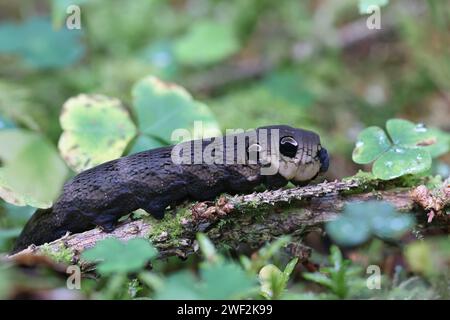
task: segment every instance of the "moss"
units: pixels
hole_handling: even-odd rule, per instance
[[[63,263],[70,264],[72,263],[73,254],[72,250],[66,247],[62,244],[60,244],[59,249],[55,251],[56,250],[52,250],[49,244],[45,244],[40,247],[40,251],[42,254],[59,263]]]
[[[357,181],[360,187],[344,192],[344,194],[356,194],[364,192],[371,189],[384,190],[399,187],[411,188],[419,185],[424,184],[438,185],[438,183],[442,179],[438,176],[434,177],[425,175],[405,175],[392,180],[382,180],[375,177],[372,173],[359,170],[358,173],[353,176],[349,177],[343,179],[343,181]]]
[[[265,205],[261,203],[256,200],[252,200],[244,203],[238,204],[234,204],[237,211],[243,214],[253,215],[251,216],[261,215],[267,212],[267,209],[271,207],[269,204]]]
[[[183,220],[191,217],[191,211],[186,207],[177,208],[175,214],[166,214],[162,220],[158,220],[151,218],[147,218],[152,220],[152,229],[150,232],[149,239],[158,241],[159,237],[164,233],[167,233],[167,238],[175,240],[179,238],[183,233],[184,230],[182,222]]]
[[[343,182],[347,182],[354,181],[358,183],[359,187],[353,190],[351,193],[360,193],[370,188],[375,188],[380,186],[380,185],[383,181],[377,178],[370,172],[359,170],[355,175],[342,179]]]

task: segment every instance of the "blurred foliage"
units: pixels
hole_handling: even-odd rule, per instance
[[[0,131],[0,156],[4,163],[0,170],[0,193],[2,198],[6,201],[20,206],[29,205],[39,208],[47,208],[51,207],[53,201],[59,194],[68,173],[68,169],[54,147],[46,138],[23,129],[9,129]]]
[[[378,201],[367,201],[360,203],[350,203],[346,205],[342,214],[336,219],[326,224],[326,229],[331,238],[340,245],[345,246],[354,246],[362,244],[368,240],[373,235],[388,240],[392,240],[399,239],[403,234],[414,226],[414,219],[412,215],[397,213],[395,209],[390,203]]]
[[[84,49],[80,42],[80,33],[76,31],[72,31],[65,29],[58,31],[54,30],[48,18],[42,17],[33,17],[18,25],[3,22],[0,26],[0,53],[9,54],[16,54],[20,56],[26,64],[32,67],[40,69],[53,68],[61,68],[73,64],[81,59]]]
[[[259,279],[261,286],[261,294],[267,299],[280,299],[285,290],[289,280],[289,278],[295,267],[298,261],[298,258],[295,258],[288,263],[283,271],[282,271],[276,266],[272,264],[268,264],[261,269],[259,273]]]
[[[115,273],[128,273],[135,272],[143,268],[148,260],[157,257],[157,250],[151,246],[146,240],[138,238],[132,239],[125,243],[114,238],[109,238],[97,243],[95,247],[87,250],[82,253],[82,259],[91,262],[96,262],[100,261],[97,268],[99,273],[103,275],[109,275]]]
[[[200,20],[192,24],[188,33],[175,41],[174,46],[174,52],[177,59],[181,64],[199,66],[211,64],[219,62],[234,53],[240,48],[232,26],[216,22],[217,21]]]
[[[328,0],[324,1],[218,0],[91,0],[0,1],[0,195],[5,201],[0,202],[0,251],[7,251],[36,206],[47,208],[56,197],[64,181],[75,172],[123,155],[171,143],[171,133],[176,128],[193,129],[195,120],[203,120],[204,131],[197,134],[213,135],[217,129],[238,128],[248,129],[263,125],[282,123],[317,131],[333,158],[326,179],[335,179],[353,175],[359,169],[371,170],[377,178],[390,179],[409,173],[449,177],[450,85],[450,8],[446,1]],[[90,298],[213,298],[327,299],[342,298],[431,299],[448,297],[448,237],[404,244],[398,237],[411,227],[413,221],[381,203],[350,204],[341,218],[327,225],[328,234],[338,245],[351,245],[353,252],[332,247],[331,254],[320,259],[319,265],[331,265],[315,273],[306,273],[303,265],[282,257],[290,238],[281,238],[249,256],[239,256],[239,263],[220,252],[202,235],[198,239],[203,261],[167,262],[155,261],[154,250],[145,240],[134,243],[101,243],[86,256],[99,261],[101,280],[83,279],[82,294]],[[12,265],[0,265],[0,297],[9,297],[18,288],[32,292],[50,288],[60,289],[66,282],[44,267],[38,267],[38,277],[20,272]],[[369,262],[386,266],[395,259],[396,270],[383,270],[382,290],[367,290],[363,269]],[[365,25],[370,5],[380,5],[382,30],[367,32]],[[80,5],[81,30],[71,30],[66,28],[68,4]],[[402,259],[394,257],[393,246]],[[148,271],[148,261],[152,262],[154,269]],[[91,108],[85,106],[93,100]]]
[[[346,298],[349,294],[351,284],[355,279],[356,274],[360,273],[360,269],[355,266],[351,266],[351,260],[344,260],[341,252],[337,246],[331,246],[331,253],[329,259],[331,266],[322,268],[320,272],[312,273],[306,273],[303,275],[306,279],[317,283],[330,289],[333,294],[340,298]],[[357,277],[356,280],[360,280]]]
[[[359,0],[359,5],[358,3],[359,8],[359,12],[362,14],[371,13],[370,11],[370,7],[372,6],[376,6],[380,7],[384,6],[388,4],[389,0]]]

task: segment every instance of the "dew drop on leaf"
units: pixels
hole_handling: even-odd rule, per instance
[[[425,125],[426,124],[420,123],[416,125],[415,130],[417,132],[427,132],[427,129]]]

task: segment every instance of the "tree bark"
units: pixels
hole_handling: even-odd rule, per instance
[[[302,238],[310,231],[320,229],[325,222],[335,218],[342,210],[345,204],[352,201],[365,201],[373,199],[388,201],[401,212],[414,211],[426,219],[424,211],[418,209],[411,194],[411,188],[395,188],[387,190],[372,190],[373,185],[368,186],[356,181],[337,181],[320,183],[316,185],[234,196],[221,196],[216,202],[202,202],[176,209],[174,213],[167,213],[165,219],[158,221],[148,217],[138,220],[128,220],[122,223],[112,233],[106,233],[97,228],[82,233],[69,235],[43,246],[31,247],[17,254],[34,253],[56,254],[62,250],[69,250],[73,255],[73,262],[78,262],[79,253],[94,246],[97,242],[108,237],[113,237],[123,240],[135,238],[149,238],[159,250],[161,258],[172,256],[186,257],[196,251],[198,247],[195,238],[197,232],[205,232],[216,245],[225,245],[232,248],[246,247],[253,250],[282,235],[290,235],[294,242],[301,243]]]

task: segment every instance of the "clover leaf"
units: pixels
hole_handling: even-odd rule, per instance
[[[449,135],[437,129],[429,129],[421,124],[415,124],[409,121],[401,119],[392,119],[387,121],[386,125],[387,133],[381,128],[373,126],[365,129],[358,136],[355,148],[352,155],[353,161],[359,164],[366,164],[374,162],[372,170],[373,174],[378,178],[384,180],[388,180],[396,178],[406,174],[415,174],[423,172],[427,170],[431,167],[431,161],[432,157],[437,157],[449,151]]]
[[[108,238],[99,242],[92,248],[87,250],[82,253],[82,259],[92,262],[98,262],[98,271],[103,275],[109,275],[115,273],[129,273],[138,271],[143,268],[148,261],[156,257],[158,252],[147,240],[140,238],[132,239],[126,242],[113,238]]]
[[[335,220],[331,221],[326,224],[326,229],[331,238],[337,243],[344,246],[355,246],[366,242],[370,237],[374,236],[385,239],[397,239],[403,235],[406,231],[413,227],[415,221],[412,216],[405,214],[398,214],[393,206],[387,202],[377,201],[368,201],[361,203],[348,203],[344,209],[343,214]]]

